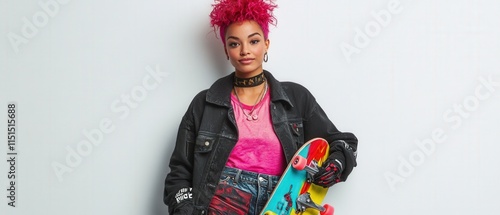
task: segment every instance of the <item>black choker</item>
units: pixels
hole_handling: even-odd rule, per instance
[[[264,73],[262,73],[258,75],[250,78],[240,78],[236,77],[236,74],[234,77],[234,86],[237,87],[252,87],[257,86],[265,82],[266,80]]]

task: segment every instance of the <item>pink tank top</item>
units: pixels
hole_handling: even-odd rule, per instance
[[[268,90],[262,101],[259,102],[254,109],[253,114],[257,114],[258,120],[248,120],[242,109],[236,96],[231,94],[231,102],[233,107],[237,125],[239,138],[228,159],[227,166],[253,172],[261,173],[271,175],[281,175],[286,166],[286,161],[281,144],[273,128],[269,109],[270,105],[270,90]],[[241,104],[247,114],[251,111],[252,106]]]

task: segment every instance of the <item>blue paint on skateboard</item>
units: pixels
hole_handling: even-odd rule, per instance
[[[286,187],[290,187],[289,191],[284,189],[274,191],[273,196],[274,198],[269,201],[266,208],[263,209],[262,214],[263,214],[267,211],[277,212],[278,215],[288,215],[292,213],[292,208],[295,209],[296,205],[296,197],[299,194],[302,187],[306,180],[307,171],[301,171],[297,170],[290,165],[286,167],[290,169],[285,170],[285,174],[281,176],[280,182],[280,186]],[[300,151],[298,155],[307,158],[307,156],[309,151],[310,143]],[[302,181],[298,180],[298,178],[302,178]],[[284,198],[275,198],[281,196]]]

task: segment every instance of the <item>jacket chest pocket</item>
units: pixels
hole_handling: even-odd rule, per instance
[[[199,134],[196,139],[194,147],[194,158],[193,171],[195,176],[197,176],[193,178],[193,185],[199,189],[205,189],[202,187],[206,185],[207,175],[209,171],[211,164],[213,155],[212,150],[213,152],[215,141],[216,143],[216,138],[212,136],[208,136],[204,134]],[[196,202],[196,197],[195,200]]]
[[[196,153],[204,154],[212,151],[214,143],[215,143],[215,137],[213,137],[206,135],[198,135],[195,146],[194,151]]]
[[[304,142],[304,132],[303,125],[302,121],[290,121],[288,124],[292,137],[294,141],[297,145],[297,147],[300,147]]]

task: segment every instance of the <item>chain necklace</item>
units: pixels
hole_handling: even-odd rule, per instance
[[[254,105],[248,114],[245,111],[240,100],[236,89],[233,86],[235,94],[238,101],[238,104],[242,111],[248,121],[254,121],[258,120],[258,115],[254,113],[255,108],[259,102],[263,99],[265,94],[267,93],[268,87],[267,82],[265,82],[265,86],[262,91],[260,95],[257,99]]]

